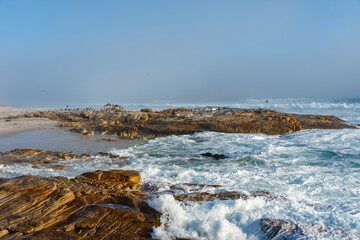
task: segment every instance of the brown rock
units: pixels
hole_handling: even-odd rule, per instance
[[[91,136],[94,135],[94,131],[91,131],[86,133],[87,136]]]
[[[1,238],[7,235],[8,233],[9,235],[9,231],[7,230],[0,230],[0,238]]]
[[[27,176],[17,178],[0,180],[0,236],[4,236],[9,239],[107,239],[146,239],[151,238],[150,234],[154,226],[158,226],[160,222],[160,213],[151,208],[142,200],[145,196],[139,192],[134,191],[128,192],[125,187],[121,188],[116,184],[115,188],[111,181],[128,179],[130,181],[122,183],[134,184],[140,180],[135,171],[97,171],[97,172],[84,174],[93,177],[96,181],[81,175],[75,179],[69,179],[62,177],[47,178],[43,177]]]
[[[80,159],[88,158],[91,156],[86,154],[77,155],[72,152],[67,153],[54,151],[48,151],[36,149],[35,150],[31,149],[16,149],[11,151],[5,152],[0,152],[0,164],[6,164],[6,165],[18,163],[28,163],[38,167],[39,165],[46,167],[52,168],[52,167],[56,168],[60,168],[61,165],[53,164],[59,161],[75,158]]]
[[[152,113],[153,111],[153,110],[148,108],[145,108],[140,110],[142,112],[147,112]]]
[[[137,137],[156,137],[167,136],[177,134],[189,134],[204,131],[211,131],[235,133],[287,134],[305,129],[328,129],[355,128],[355,126],[350,125],[338,118],[333,116],[304,115],[292,114],[288,114],[265,109],[235,109],[215,107],[199,109],[193,111],[184,108],[172,109],[166,109],[160,112],[153,112],[148,109],[144,109],[138,112],[134,111],[125,111],[119,106],[109,104],[99,111],[91,110],[70,110],[44,111],[26,114],[18,117],[39,117],[48,118],[62,122],[61,126],[66,127],[72,127],[72,131],[82,134],[92,134],[92,131],[103,134],[107,134],[115,136],[119,135],[133,139],[137,139]]]
[[[138,171],[126,170],[115,170],[105,171],[99,170],[95,172],[90,172],[82,174],[81,176],[83,176],[93,180],[111,181],[116,182],[124,182],[135,183],[139,184],[141,180],[140,174]]]

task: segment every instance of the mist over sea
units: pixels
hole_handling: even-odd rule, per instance
[[[360,239],[360,129],[344,129],[340,130],[307,130],[285,135],[244,134],[203,132],[191,135],[173,136],[149,140],[143,144],[120,149],[113,145],[105,151],[127,158],[125,167],[120,167],[110,159],[105,157],[97,157],[91,163],[73,159],[67,160],[63,163],[68,167],[68,171],[57,171],[50,169],[36,169],[24,164],[4,166],[0,165],[0,177],[12,177],[29,174],[45,176],[60,176],[73,177],[87,171],[115,169],[120,168],[140,171],[143,181],[159,186],[160,196],[149,201],[150,205],[163,213],[162,225],[154,230],[153,237],[163,239],[185,238],[196,239],[266,239],[259,226],[259,219],[266,218],[289,220],[297,224],[303,230],[291,239]],[[288,113],[334,115],[355,125],[360,124],[360,100],[288,99],[249,99],[236,102],[196,104],[119,104],[127,110],[139,110],[143,108],[151,108],[156,111],[171,108],[181,107],[194,108],[206,106],[217,106],[243,108],[266,108]],[[274,198],[257,197],[246,200],[232,200],[208,202],[177,202],[172,195],[165,192],[170,189],[167,183],[177,184],[190,183],[215,184],[223,186],[218,189],[204,187],[203,192],[239,191],[246,193],[254,191],[269,191]],[[9,138],[14,146],[29,141],[35,135],[20,133]],[[41,130],[38,136],[46,142],[52,139],[50,147],[57,144],[53,130]],[[228,158],[220,160],[212,160],[199,155],[206,152],[225,154]],[[69,104],[69,108],[82,108],[87,107],[100,108],[105,104]],[[40,106],[44,108],[56,108],[60,106]],[[183,186],[186,192],[190,190]]]

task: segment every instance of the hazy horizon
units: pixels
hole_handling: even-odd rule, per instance
[[[287,98],[325,98],[330,99],[359,98],[360,80],[360,1],[255,1],[154,1],[90,1],[0,0],[0,105],[37,106],[46,104],[50,106],[93,103],[153,103],[158,102],[185,103],[226,102],[252,98],[256,99]]]

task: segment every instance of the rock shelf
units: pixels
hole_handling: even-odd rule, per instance
[[[72,131],[84,135],[89,135],[98,134],[116,136],[132,140],[144,140],[150,137],[157,137],[173,135],[188,134],[204,131],[210,131],[232,133],[260,133],[273,135],[278,134],[286,134],[291,133],[305,129],[328,129],[357,128],[333,116],[310,115],[288,114],[266,109],[245,109],[223,108],[199,109],[195,111],[190,109],[183,108],[171,109],[155,112],[150,109],[143,109],[140,111],[125,111],[122,107],[115,105],[106,105],[105,107],[97,111],[93,109],[61,110],[57,110],[41,111],[23,114],[11,118],[48,118],[60,122],[60,126],[69,128]]]

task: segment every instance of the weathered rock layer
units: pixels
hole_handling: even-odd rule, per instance
[[[134,189],[140,189],[140,173],[133,171],[112,170],[114,171],[99,171],[91,173],[86,173],[73,179],[69,179],[62,177],[44,178],[46,177],[27,176],[9,179],[0,179],[0,236],[4,239],[146,239],[151,238],[150,234],[154,226],[158,226],[160,222],[160,213],[151,208],[143,199],[147,196]]]

